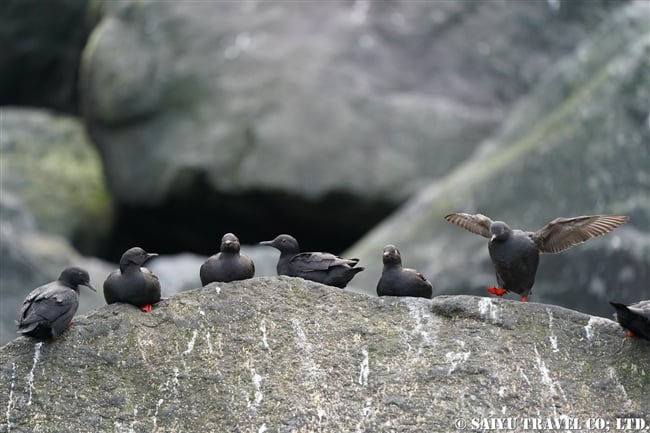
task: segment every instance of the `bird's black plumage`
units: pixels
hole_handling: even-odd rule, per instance
[[[393,245],[386,245],[383,250],[383,267],[382,274],[378,282],[377,289],[378,296],[395,296],[416,297],[431,298],[433,294],[433,288],[431,283],[419,272],[413,269],[402,267],[401,255],[398,249]]]
[[[79,286],[82,285],[96,291],[90,282],[88,272],[78,267],[70,267],[64,269],[57,280],[39,287],[30,292],[24,301],[17,320],[18,332],[24,335],[39,339],[55,339],[70,326],[71,321],[79,306],[78,298]]]
[[[614,316],[621,326],[634,336],[647,340],[650,340],[650,300],[640,301],[640,302],[628,305],[614,302],[609,303],[615,308],[616,312]]]
[[[336,287],[344,288],[357,273],[363,271],[364,267],[356,267],[359,259],[346,259],[330,253],[320,252],[307,252],[301,253],[297,240],[289,235],[283,234],[270,241],[259,242],[260,244],[274,247],[281,252],[276,269],[279,275],[298,277]]]
[[[117,302],[130,304],[149,312],[151,305],[160,301],[161,295],[161,287],[158,277],[148,269],[142,266],[148,259],[158,255],[154,253],[148,253],[141,248],[135,247],[126,251],[121,257],[119,269],[111,272],[104,282],[103,286],[104,296],[108,305]]]
[[[240,254],[240,241],[233,233],[228,233],[223,236],[219,253],[210,257],[207,261],[203,263],[200,269],[200,277],[203,287],[211,282],[227,282],[252,278],[255,272],[255,267],[253,261],[247,256]]]
[[[629,217],[618,215],[596,215],[554,219],[536,232],[529,232],[510,228],[504,221],[493,221],[487,216],[480,214],[452,213],[443,218],[471,232],[490,239],[488,249],[495,271],[498,284],[502,289],[490,288],[490,292],[499,295],[509,292],[518,293],[525,302],[533,286],[538,265],[540,253],[558,253],[593,238],[610,232],[627,221]]]

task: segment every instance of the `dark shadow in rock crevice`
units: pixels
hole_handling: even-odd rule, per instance
[[[345,192],[334,192],[313,200],[279,191],[255,191],[233,194],[227,194],[214,191],[205,181],[198,178],[190,188],[186,183],[183,193],[174,194],[159,206],[118,205],[114,227],[101,250],[92,253],[108,260],[116,261],[125,250],[135,245],[160,254],[173,254],[187,251],[205,255],[213,254],[218,251],[221,238],[226,232],[233,232],[239,237],[242,244],[256,244],[263,240],[269,240],[282,233],[288,233],[297,238],[303,251],[319,250],[340,253],[361,237],[395,209],[399,205],[361,198]]]

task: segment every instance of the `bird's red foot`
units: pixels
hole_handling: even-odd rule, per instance
[[[140,307],[140,308],[142,311],[147,313],[151,311],[152,309],[152,305],[148,304],[146,305]]]
[[[506,292],[506,290],[501,288],[494,287],[490,287],[486,290],[490,293],[497,296],[503,296]]]
[[[525,296],[521,297],[521,302],[525,302],[523,303],[527,302],[527,298],[528,297]]]
[[[71,320],[66,326],[66,328],[71,328],[73,326],[73,322]]]
[[[627,330],[626,333],[627,337],[632,338],[634,337],[634,335],[631,331]]]

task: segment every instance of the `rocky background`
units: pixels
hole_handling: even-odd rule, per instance
[[[277,252],[253,245],[283,232],[294,234],[305,250],[325,250],[358,257],[367,269],[355,278],[351,290],[373,295],[381,267],[381,250],[387,242],[399,246],[406,266],[418,268],[432,280],[439,294],[481,294],[494,280],[484,240],[441,220],[451,211],[479,212],[532,231],[556,217],[596,213],[630,214],[630,223],[613,233],[556,256],[543,256],[532,299],[610,318],[609,300],[629,302],[650,298],[650,5],[644,1],[602,1],[388,2],[352,1],[302,2],[172,2],[73,0],[5,0],[0,7],[0,46],[5,47],[0,65],[0,278],[2,343],[15,337],[13,319],[27,291],[57,277],[62,267],[75,263],[87,268],[98,287],[127,247],[138,245],[162,256],[149,264],[161,277],[165,295],[199,286],[198,269],[205,256],[214,253],[224,232],[238,233],[261,275],[273,275]],[[80,313],[103,304],[101,294],[82,293]]]
[[[235,283],[213,284],[163,300],[148,315],[129,305],[113,304],[76,319],[75,325],[55,343],[38,343],[22,336],[0,349],[0,428],[7,432],[179,432],[202,431],[267,432],[350,432],[495,431],[470,427],[472,422],[511,418],[516,428],[503,431],[609,431],[587,423],[600,419],[614,432],[618,423],[631,422],[629,431],[647,431],[650,423],[650,371],[648,342],[627,338],[617,323],[555,306],[470,296],[441,296],[430,300],[410,298],[374,298],[290,277],[262,277]],[[525,420],[572,422],[571,428],[525,428]]]

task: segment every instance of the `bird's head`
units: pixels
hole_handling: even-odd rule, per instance
[[[283,253],[291,253],[298,254],[300,251],[298,241],[293,237],[289,235],[285,234],[281,234],[274,239],[270,241],[266,241],[260,242],[260,246],[261,245],[271,246],[277,249]]]
[[[239,239],[235,235],[231,233],[227,233],[222,237],[220,250],[221,252],[238,253],[240,250],[240,243]]]
[[[91,290],[96,292],[96,290],[90,282],[90,278],[88,272],[82,268],[76,267],[68,267],[62,271],[59,277],[59,281],[69,287],[78,292],[78,286],[83,286],[87,287]]]
[[[130,265],[134,265],[139,267],[143,265],[147,260],[154,257],[159,255],[155,253],[148,253],[140,247],[133,247],[126,251],[122,256],[120,262],[120,267],[122,268]]]
[[[510,227],[506,223],[502,221],[494,221],[490,226],[490,232],[491,236],[490,238],[490,242],[498,241],[502,241],[508,238],[511,231]]]
[[[394,245],[390,244],[384,247],[382,256],[383,264],[386,265],[401,265],[401,255],[398,249]]]

